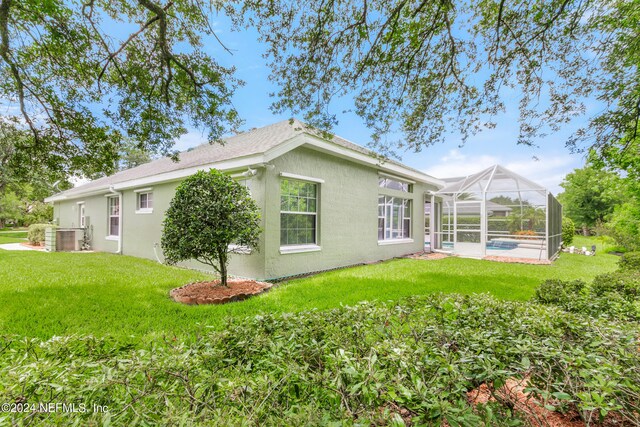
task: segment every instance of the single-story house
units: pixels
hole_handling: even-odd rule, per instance
[[[93,250],[164,260],[160,243],[164,214],[180,181],[198,170],[219,169],[248,187],[261,209],[263,234],[258,252],[231,256],[229,272],[233,275],[267,280],[385,259],[421,251],[424,247],[424,202],[429,195],[445,185],[443,181],[394,161],[378,157],[362,147],[336,136],[328,138],[313,128],[296,120],[286,120],[266,127],[255,129],[227,138],[222,145],[203,145],[181,153],[179,162],[164,158],[96,180],[52,196],[46,200],[54,204],[54,220],[60,227],[92,229],[91,246]]]
[[[164,158],[96,180],[52,196],[46,200],[54,204],[54,220],[61,228],[90,230],[92,249],[164,261],[161,240],[164,215],[180,181],[199,170],[219,169],[247,187],[260,208],[263,234],[258,251],[231,256],[229,271],[231,275],[267,280],[387,259],[428,249],[479,258],[490,255],[546,259],[554,259],[560,249],[561,207],[548,191],[536,184],[498,165],[461,179],[441,180],[392,160],[380,158],[367,149],[336,136],[330,137],[298,120],[288,120],[228,137],[222,145],[202,145],[181,153],[178,162]],[[533,223],[538,231],[535,249],[516,232],[501,229],[505,219],[512,216],[512,208],[493,203],[489,199],[507,194],[524,199],[527,192],[537,197],[536,208],[543,216],[534,222],[525,219],[521,208],[515,219],[522,218],[522,227]],[[205,268],[192,261],[183,265],[194,268]],[[496,217],[505,217],[499,224]]]

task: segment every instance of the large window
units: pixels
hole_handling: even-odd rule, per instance
[[[108,197],[108,217],[109,221],[108,228],[108,236],[112,236],[116,237],[119,236],[120,212],[120,202],[119,197]]]
[[[411,238],[411,201],[409,200],[396,197],[380,195],[378,206],[378,241],[405,239]]]
[[[306,245],[317,244],[317,184],[308,182],[291,179],[282,179],[281,184],[281,246],[298,245]]]

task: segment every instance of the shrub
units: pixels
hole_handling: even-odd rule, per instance
[[[535,290],[535,301],[545,304],[552,304],[564,306],[583,294],[587,286],[585,282],[581,280],[565,281],[558,279],[548,279],[541,283],[541,285]]]
[[[109,406],[108,414],[91,410],[72,414],[77,425],[313,425],[403,425],[389,421],[403,413],[413,425],[487,425],[523,425],[511,402],[495,401],[490,408],[470,407],[467,393],[484,383],[493,393],[509,378],[530,378],[530,387],[558,409],[571,405],[586,420],[615,409],[621,418],[637,418],[637,397],[640,392],[636,326],[602,319],[589,320],[558,309],[537,304],[500,301],[487,295],[460,296],[440,294],[406,299],[395,303],[366,303],[330,310],[280,314],[265,314],[231,322],[222,330],[203,333],[182,342],[168,338],[142,348],[128,348],[108,338],[78,337],[56,337],[46,341],[0,335],[0,402],[48,402],[53,396],[61,401]],[[49,412],[0,413],[0,425],[68,425],[70,414],[59,411]]]
[[[200,171],[184,180],[178,187],[166,213],[161,241],[166,260],[170,264],[193,259],[210,266],[220,274],[222,286],[227,286],[227,266],[232,245],[235,245],[237,251],[257,250],[261,230],[259,210],[255,202],[251,197],[247,188],[241,185],[228,176],[212,168],[209,172]]]
[[[627,270],[640,271],[640,252],[628,252],[623,255],[620,259],[618,265],[620,270]]]
[[[591,284],[587,285],[582,281],[578,280],[572,281],[564,281],[556,279],[545,280],[536,290],[533,301],[543,304],[550,304],[555,305],[567,311],[595,317],[605,317],[635,321],[640,319],[640,271],[619,271],[596,276]]]
[[[567,217],[562,217],[562,236],[563,246],[566,247],[570,245],[573,241],[575,233],[575,224],[571,219]]]
[[[49,224],[31,224],[28,229],[27,238],[30,243],[35,245],[44,242],[45,238],[45,231],[47,227],[57,228],[53,225]]]
[[[608,293],[616,293],[628,299],[634,299],[640,297],[640,271],[633,271],[617,270],[619,271],[599,275],[595,277],[591,285],[591,290],[594,295],[601,297]]]

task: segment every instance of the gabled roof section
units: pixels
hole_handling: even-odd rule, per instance
[[[98,179],[47,198],[48,202],[75,198],[107,191],[111,188],[122,189],[140,184],[149,185],[183,178],[194,173],[199,169],[208,169],[215,168],[225,171],[237,170],[266,162],[304,144],[316,145],[324,151],[338,150],[341,156],[367,162],[385,169],[392,168],[393,172],[406,174],[418,180],[442,187],[442,182],[424,173],[388,159],[382,160],[378,159],[373,152],[367,149],[335,135],[331,138],[327,138],[325,133],[296,119],[289,119],[267,126],[250,130],[224,139],[221,144],[204,144],[183,152],[179,153],[179,163],[168,157],[163,158]]]
[[[479,172],[457,180],[453,182],[449,182],[436,193],[438,194],[450,194],[473,193],[512,191],[529,191],[546,192],[546,188],[499,165],[495,165]]]

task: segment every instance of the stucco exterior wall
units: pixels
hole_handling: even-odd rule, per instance
[[[156,260],[156,254],[159,259],[164,262],[164,258],[161,246],[162,224],[165,213],[169,206],[179,182],[172,182],[139,188],[150,188],[153,193],[153,213],[136,213],[137,201],[136,187],[122,192],[121,212],[122,230],[122,254]],[[54,203],[54,216],[61,227],[79,227],[79,213],[78,202],[83,201],[85,205],[85,215],[93,232],[91,246],[93,250],[104,252],[116,252],[118,248],[118,241],[107,239],[108,227],[108,198],[103,194],[74,200],[58,202]],[[264,254],[261,246],[260,250],[249,255],[245,254],[232,255],[229,267],[230,274],[243,277],[264,278]],[[248,182],[248,186],[259,207],[263,210],[263,179],[260,172]],[[211,267],[195,262],[185,262],[180,265],[190,268],[209,270]]]
[[[92,240],[91,245],[93,250],[104,252],[116,252],[118,244],[117,240],[107,240],[108,226],[108,198],[101,194],[67,201],[57,202],[54,205],[54,218],[61,227],[80,227],[79,203],[84,201],[85,207],[85,219],[92,232]]]
[[[391,258],[423,250],[424,240],[424,192],[435,188],[419,183],[413,184],[413,191],[409,193],[380,188],[378,184],[379,173],[376,169],[301,146],[271,161],[276,167],[267,171],[265,217],[265,278],[276,278]],[[322,250],[313,252],[280,254],[280,192],[281,172],[290,173],[324,180],[318,187],[318,243]],[[378,196],[382,194],[397,196],[412,200],[412,243],[378,244]]]
[[[415,183],[411,193],[380,188],[378,184],[379,173],[375,168],[304,147],[299,147],[271,161],[272,167],[257,168],[257,175],[246,181],[251,193],[262,211],[262,227],[264,231],[259,250],[249,255],[232,255],[229,271],[232,275],[267,280],[391,258],[424,250],[424,193],[435,188],[421,183]],[[129,189],[122,192],[122,254],[152,259],[164,260],[160,243],[164,216],[179,182],[171,182]],[[282,172],[325,180],[318,185],[318,244],[322,250],[303,253],[281,253],[280,240],[280,185]],[[98,196],[54,203],[54,216],[62,227],[77,227],[79,222],[77,202],[84,201],[86,214],[93,229],[92,246],[94,250],[116,252],[118,242],[106,239],[108,221],[106,196]],[[378,242],[378,195],[396,196],[412,200],[412,242],[385,244]],[[153,213],[136,213],[136,190],[150,187],[153,192]],[[196,262],[183,263],[185,267],[204,269],[209,268]]]
[[[162,224],[166,212],[174,195],[179,182],[172,182],[150,186],[153,192],[154,202],[153,213],[136,213],[137,197],[136,189],[128,190],[123,192],[123,254],[152,259],[156,259],[156,252],[159,260],[164,261],[164,257],[161,246]],[[249,254],[235,254],[230,257],[229,273],[233,275],[243,277],[264,278],[264,259],[263,250]],[[263,208],[263,174],[259,171],[248,183],[249,190],[261,209]],[[194,261],[182,263],[185,267],[210,270],[210,267]]]

